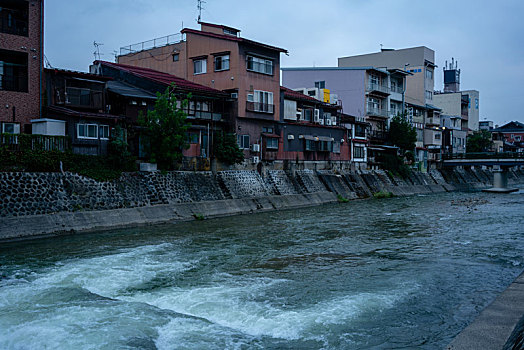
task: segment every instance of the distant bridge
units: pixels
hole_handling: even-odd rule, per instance
[[[499,166],[502,168],[507,168],[520,165],[524,166],[524,153],[520,152],[506,152],[502,153],[484,152],[482,153],[477,153],[443,154],[441,162],[442,167],[467,166]]]
[[[443,167],[466,166],[486,166],[493,167],[493,188],[483,190],[487,192],[506,193],[517,191],[519,190],[515,188],[508,188],[508,169],[515,166],[524,166],[524,153],[520,152],[507,152],[503,153],[475,153],[453,154],[445,154],[442,156],[441,165]]]

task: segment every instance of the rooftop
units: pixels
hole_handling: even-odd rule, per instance
[[[197,92],[218,95],[228,95],[223,92],[206,86],[191,82],[182,78],[166,73],[160,72],[152,69],[120,64],[104,61],[95,61],[95,64],[100,64],[120,70],[159,83],[167,85],[174,84],[179,89],[191,92]]]

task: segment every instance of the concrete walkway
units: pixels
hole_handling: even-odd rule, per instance
[[[479,316],[454,339],[447,347],[448,350],[476,350],[480,349],[487,350],[492,350],[512,349],[515,342],[522,338],[523,329],[521,320],[523,319],[524,311],[524,271],[514,282],[487,307],[481,312]],[[517,344],[515,349],[520,349]]]

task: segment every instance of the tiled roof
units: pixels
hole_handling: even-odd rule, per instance
[[[126,117],[103,113],[80,111],[74,110],[66,107],[58,106],[52,106],[54,105],[46,107],[48,112],[62,114],[70,116],[76,116],[86,118],[95,118],[100,119],[98,118],[109,119],[121,119]]]
[[[98,75],[79,71],[68,70],[64,69],[54,68],[45,68],[44,71],[49,74],[59,74],[66,75],[74,77],[87,79],[105,81],[112,80],[112,78]]]
[[[196,92],[220,95],[226,95],[224,92],[202,85],[190,81],[170,74],[158,71],[152,69],[120,64],[104,61],[96,61],[95,64],[98,63],[133,74],[134,75],[148,79],[162,84],[169,85],[174,83],[177,88],[190,92]]]
[[[265,44],[247,39],[230,35],[213,33],[197,30],[185,28],[180,32],[184,34],[188,33],[206,36],[226,40],[253,45],[280,52],[286,53],[289,52],[285,49]]]

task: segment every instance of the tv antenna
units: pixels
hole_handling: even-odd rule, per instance
[[[94,54],[95,60],[100,60],[100,55],[101,57],[100,50],[100,46],[104,45],[102,44],[104,43],[98,43],[95,41],[94,40],[93,44],[95,48]]]
[[[201,0],[197,0],[197,8],[199,12],[198,18],[198,22],[202,21],[201,20],[201,15],[202,11],[204,8],[203,9],[203,4],[206,3],[205,1]]]

